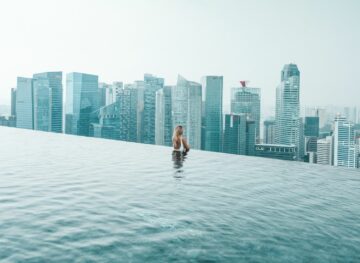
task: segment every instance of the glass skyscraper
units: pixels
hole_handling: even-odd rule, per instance
[[[347,121],[345,117],[339,116],[335,118],[334,127],[334,134],[333,132],[334,140],[334,166],[341,166],[355,168],[357,167],[356,160],[356,149],[355,142],[354,123]]]
[[[66,104],[66,114],[65,118],[66,126],[65,132],[69,134],[79,135],[84,136],[89,136],[90,118],[92,113],[99,109],[98,92],[98,76],[94,75],[87,74],[81,73],[69,73],[67,75]]]
[[[33,90],[34,112],[34,129],[37,130],[53,132],[62,133],[63,100],[62,77],[62,72],[47,72],[43,73],[33,74]]]
[[[302,123],[300,117],[300,100],[299,96],[300,86],[300,73],[297,66],[294,64],[286,64],[281,73],[281,82],[276,91],[276,120],[275,139],[275,143],[286,145],[296,145],[298,154],[297,159],[299,160],[303,157],[301,152],[303,151],[303,142],[301,142],[301,131]]]
[[[248,118],[246,114],[226,114],[225,117],[224,143],[223,148],[223,152],[227,153],[243,155],[255,155],[255,142],[256,132],[255,134],[256,127],[255,122],[251,120],[247,120]]]
[[[155,108],[156,92],[163,88],[164,82],[164,78],[158,78],[150,74],[144,74],[144,81],[143,100],[144,106],[142,120],[142,135],[141,142],[148,144],[155,144]]]
[[[187,137],[188,142],[193,149],[201,149],[201,123],[202,101],[202,89],[201,84],[195,82],[189,81],[179,75],[178,78],[177,85],[173,87],[172,92],[172,111],[173,127],[176,127],[178,125],[182,125],[184,129],[184,136]]]
[[[222,151],[222,142],[223,116],[222,112],[223,104],[222,106],[223,98],[223,76],[206,76],[202,78],[202,106],[203,110],[202,123],[203,128],[202,137],[203,135],[202,142],[203,140],[202,150],[218,152]]]
[[[13,88],[11,90],[11,116],[16,116],[16,90],[17,89]]]
[[[275,142],[275,120],[265,120],[264,123],[264,136],[263,140],[265,144],[274,144]]]
[[[173,130],[172,123],[172,100],[171,96],[172,86],[165,86],[156,92],[156,99],[155,130],[155,144],[160,145],[172,146],[172,134]]]
[[[33,93],[33,79],[29,78],[17,77],[17,85],[16,108],[16,128],[34,129],[34,116]]]
[[[119,101],[115,102],[115,103],[102,107],[96,111],[91,114],[91,121],[89,135],[93,137],[104,138],[109,139],[120,140],[120,118]]]
[[[256,138],[258,142],[260,139],[260,114],[261,110],[260,108],[261,94],[261,90],[258,88],[245,87],[245,82],[242,82],[243,87],[236,87],[231,89],[231,112],[235,114],[245,114],[248,120],[252,120],[255,122],[256,130]]]

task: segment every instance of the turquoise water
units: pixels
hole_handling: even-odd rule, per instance
[[[0,262],[238,262],[360,262],[360,171],[274,160],[192,151],[184,158],[172,155],[170,148],[21,130],[8,128],[0,128],[1,147],[0,160]]]

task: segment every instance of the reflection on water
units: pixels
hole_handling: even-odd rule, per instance
[[[183,164],[186,159],[187,154],[186,152],[174,151],[172,153],[173,166],[175,170],[174,177],[177,178],[183,178],[183,175],[180,175],[184,172],[183,165]]]

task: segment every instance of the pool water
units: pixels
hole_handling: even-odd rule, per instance
[[[0,128],[1,149],[0,156],[0,262],[331,262],[360,262],[360,171],[355,170],[285,161],[205,152],[192,150],[185,156],[173,154],[171,148],[165,147],[23,130],[11,128]]]

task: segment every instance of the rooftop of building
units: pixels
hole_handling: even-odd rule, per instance
[[[0,157],[0,218],[1,226],[0,249],[0,261],[11,262],[71,262],[75,260],[82,262],[169,262],[173,261],[196,262],[268,262],[275,259],[279,262],[309,261],[320,262],[358,262],[360,253],[360,173],[356,170],[269,159],[190,150],[187,156],[172,153],[171,148],[109,140],[0,127],[1,146]]]

